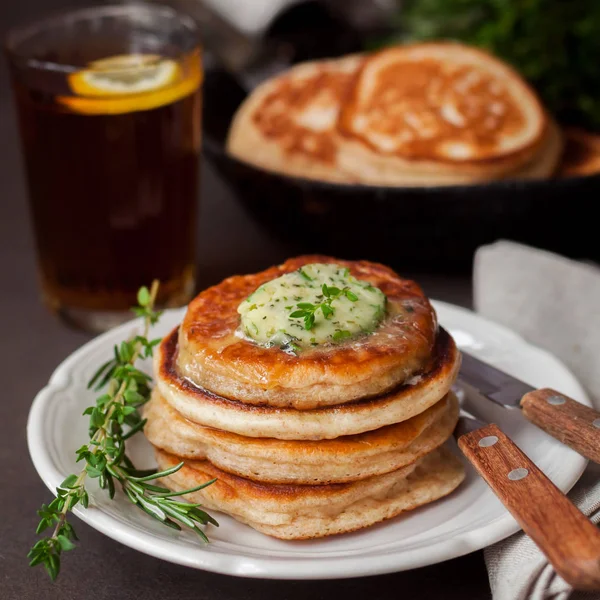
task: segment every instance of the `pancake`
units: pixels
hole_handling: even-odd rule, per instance
[[[421,164],[422,170],[400,158],[377,155],[365,146],[358,144],[345,146],[340,152],[341,160],[347,162],[348,168],[361,169],[363,178],[371,184],[392,186],[419,187],[465,185],[487,182],[491,180],[521,180],[544,179],[553,176],[557,169],[563,150],[563,140],[561,131],[553,121],[549,120],[540,145],[533,156],[526,162],[514,169],[496,173],[492,176],[487,170],[477,172],[471,169],[446,171],[434,162],[429,165]]]
[[[589,132],[576,128],[567,128],[565,131],[565,139],[566,143],[559,170],[558,175],[564,177],[569,177],[589,175],[600,173],[600,135]]]
[[[199,294],[190,304],[179,331],[177,371],[183,378],[218,395],[248,404],[307,410],[337,405],[382,394],[396,387],[424,368],[434,347],[437,323],[435,312],[417,284],[401,278],[389,267],[366,261],[347,261],[319,255],[298,257],[256,274],[231,277]],[[262,284],[311,263],[332,263],[349,269],[351,275],[378,287],[387,297],[386,316],[373,333],[341,343],[319,346],[292,356],[277,347],[265,348],[240,336],[238,306]]]
[[[285,441],[269,438],[249,438],[219,430],[203,427],[188,421],[173,409],[155,389],[152,399],[143,412],[147,422],[144,431],[147,438],[155,447],[188,460],[208,460],[221,470],[257,481],[273,483],[320,484],[353,481],[393,471],[410,464],[441,445],[450,437],[458,419],[458,401],[452,393],[422,413],[401,423],[384,427],[372,432],[323,441]]]
[[[330,181],[353,181],[353,173],[340,171],[337,161],[337,154],[340,141],[336,128],[339,109],[348,91],[354,74],[362,60],[362,56],[354,55],[338,60],[324,60],[301,64],[267,81],[255,89],[236,112],[228,136],[227,149],[230,154],[254,165],[286,174]]]
[[[498,178],[516,172],[536,155],[543,142],[548,126],[546,114],[535,94],[516,72],[487,53],[457,43],[427,43],[392,47],[371,55],[364,60],[356,77],[351,94],[340,113],[338,127],[354,144],[346,147],[346,160],[341,162],[342,168],[360,169],[370,167],[376,171],[385,164],[388,184],[392,184],[391,175],[396,171],[400,182],[404,181],[406,170],[413,178],[420,174],[434,180],[440,177]],[[358,151],[358,158],[350,163],[348,156]]]
[[[562,157],[564,148],[564,140],[562,132],[560,128],[554,120],[549,118],[546,133],[542,144],[534,158],[528,163],[515,172],[506,175],[506,179],[545,179],[555,175]]]
[[[434,501],[452,492],[464,478],[464,469],[461,462],[445,448],[440,448],[411,464],[393,472],[365,479],[357,482],[314,486],[280,485],[259,483],[224,472],[207,461],[187,461],[182,469],[161,481],[172,490],[181,490],[193,487],[216,477],[218,481],[203,490],[183,496],[189,501],[200,503],[207,509],[221,511],[265,534],[282,539],[310,539],[357,530]],[[156,457],[160,469],[167,469],[181,461],[178,457],[156,450]]]
[[[241,160],[278,173],[331,182],[383,186],[428,186],[468,184],[493,180],[545,178],[553,174],[561,150],[560,133],[554,127],[535,93],[516,71],[487,52],[449,41],[394,46],[369,55],[354,55],[335,60],[323,60],[298,65],[262,84],[242,103],[233,120],[227,143],[229,153]]]
[[[176,361],[178,350],[178,329],[173,330],[155,350],[154,369],[157,387],[164,399],[184,417],[203,426],[216,428],[249,437],[263,437],[287,440],[310,440],[329,439],[371,431],[387,425],[402,422],[428,409],[447,394],[456,378],[460,367],[460,354],[452,338],[444,329],[440,327],[431,355],[423,371],[401,386],[381,396],[313,410],[301,410],[253,405],[216,395],[194,384],[178,372]]]

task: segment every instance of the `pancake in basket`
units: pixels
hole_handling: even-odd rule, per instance
[[[230,154],[257,166],[287,174],[331,181],[345,181],[354,179],[352,172],[342,172],[337,161],[337,154],[340,141],[336,128],[339,110],[349,89],[354,74],[362,59],[358,54],[338,60],[324,60],[301,64],[259,86],[238,109],[231,126],[226,147]]]
[[[436,42],[394,46],[374,54],[301,64],[259,86],[238,109],[228,136],[228,151],[239,159],[276,172],[326,181],[387,186],[448,185],[473,183],[506,178],[525,179],[549,177],[555,171],[562,149],[561,133],[551,122],[535,93],[512,68],[487,53],[458,43]]]
[[[157,448],[185,459],[196,460],[206,459],[221,470],[257,481],[272,483],[319,484],[353,481],[393,471],[409,464],[437,448],[450,437],[458,419],[458,401],[452,393],[422,413],[408,420],[367,433],[330,440],[312,441],[285,441],[269,438],[250,438],[194,424],[177,413],[155,390],[151,401],[143,412],[147,422],[144,432],[148,440]]]
[[[484,169],[477,172],[466,163],[460,168],[451,168],[448,172],[437,163],[426,164],[420,160],[420,166],[397,157],[380,157],[361,144],[347,145],[340,160],[348,163],[348,168],[363,169],[365,180],[374,185],[382,185],[412,187],[466,185],[491,181],[510,179],[527,180],[548,178],[556,172],[563,149],[563,137],[558,125],[550,119],[541,143],[534,155],[514,170],[491,174],[487,169],[494,165],[488,164],[484,165]]]
[[[386,393],[424,369],[434,347],[437,324],[435,313],[428,300],[416,283],[401,278],[389,267],[366,261],[348,261],[318,255],[298,257],[256,274],[231,277],[199,294],[190,304],[180,328],[176,361],[178,373],[187,380],[218,395],[250,404],[307,410],[342,404]],[[277,347],[263,347],[240,335],[240,317],[237,307],[268,282],[285,274],[302,273],[301,268],[310,264],[335,265],[366,286],[379,289],[387,298],[383,310],[384,318],[372,333],[340,343],[312,346],[297,355],[283,352]],[[290,312],[294,310],[299,297],[293,297],[302,284],[296,283],[284,300]],[[294,321],[293,326],[299,327],[298,336],[303,330],[301,321]]]
[[[203,490],[185,496],[189,501],[201,503],[206,509],[222,511],[261,532],[282,539],[309,539],[353,531],[363,528],[436,500],[452,492],[464,478],[464,470],[460,461],[445,448],[440,448],[411,464],[396,471],[355,482],[312,486],[282,485],[260,483],[222,471],[207,461],[186,461],[184,467],[162,481],[172,490],[188,489],[217,477],[216,482]],[[178,457],[156,450],[156,457],[160,470],[172,467],[180,462]]]
[[[154,370],[158,389],[167,402],[186,418],[198,424],[228,431],[250,437],[270,437],[285,440],[320,440],[361,433],[406,420],[424,411],[435,404],[449,392],[459,372],[461,358],[453,339],[444,329],[440,327],[431,356],[421,372],[399,387],[384,395],[341,405],[309,410],[252,405],[218,396],[195,385],[178,373],[176,362],[178,329],[165,337],[155,353]]]

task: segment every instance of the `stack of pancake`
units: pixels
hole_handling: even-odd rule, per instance
[[[461,44],[443,42],[396,46],[370,55],[353,55],[335,60],[316,61],[299,65],[265,82],[252,92],[236,113],[228,136],[228,151],[237,158],[263,168],[285,174],[327,181],[387,186],[423,186],[464,184],[503,179],[548,178],[555,170],[561,154],[562,142],[560,131],[550,118],[533,90],[515,71],[491,55]]]
[[[216,483],[186,498],[227,514],[265,534],[284,539],[310,539],[359,529],[446,496],[458,486],[464,477],[461,462],[442,445],[450,437],[458,419],[458,402],[450,390],[460,367],[460,355],[450,335],[438,326],[433,308],[416,283],[402,279],[390,269],[376,263],[344,261],[322,256],[303,256],[254,275],[234,276],[201,293],[189,306],[182,324],[164,338],[155,355],[156,388],[145,412],[145,435],[154,446],[160,469],[185,461],[183,468],[162,482],[172,490],[185,490],[217,477]],[[255,343],[241,332],[238,306],[266,282],[313,264],[337,265],[365,285],[375,286],[387,296],[385,314],[375,330],[344,341],[295,352]]]

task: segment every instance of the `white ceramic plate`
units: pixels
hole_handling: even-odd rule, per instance
[[[206,530],[212,542],[204,546],[193,533],[173,531],[154,521],[119,496],[111,502],[101,490],[92,490],[90,509],[76,511],[77,515],[93,527],[121,543],[154,556],[190,567],[239,576],[285,579],[316,579],[364,576],[405,570],[439,562],[483,548],[516,532],[520,528],[482,480],[469,467],[466,481],[452,495],[435,503],[359,532],[315,541],[288,542],[272,539],[224,515],[216,515],[222,526]],[[28,444],[33,463],[44,482],[52,491],[70,473],[76,470],[73,452],[87,440],[87,417],[81,417],[83,409],[94,402],[94,394],[86,390],[86,383],[96,367],[111,355],[113,345],[128,336],[139,324],[134,321],[102,335],[75,352],[58,367],[47,386],[35,398],[28,421]],[[442,302],[435,302],[439,320],[454,336],[459,346],[533,385],[553,387],[588,405],[585,392],[565,366],[548,353],[530,345],[514,333],[473,313]],[[479,416],[497,422],[562,491],[568,491],[581,475],[586,463],[583,458],[530,424],[515,410],[509,411],[480,400],[477,404]],[[139,467],[151,467],[153,460],[149,444],[139,435],[132,439],[131,453]],[[154,333],[163,336],[182,319],[183,310],[166,312]]]

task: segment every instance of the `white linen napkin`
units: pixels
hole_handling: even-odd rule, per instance
[[[555,254],[508,241],[499,241],[494,244],[482,247],[476,252],[474,267],[474,308],[484,316],[509,327],[533,343],[550,351],[566,363],[590,394],[596,408],[600,410],[600,371],[597,367],[600,353],[600,269],[595,266],[574,261]],[[494,600],[600,600],[600,593],[575,592],[555,571],[535,545],[524,533],[518,533],[486,549],[484,555]],[[591,464],[568,497],[596,523],[600,523],[600,467]]]
[[[261,35],[270,24],[276,16],[286,8],[299,2],[299,0],[253,0],[249,2],[246,0],[202,0],[240,31],[252,36]]]

